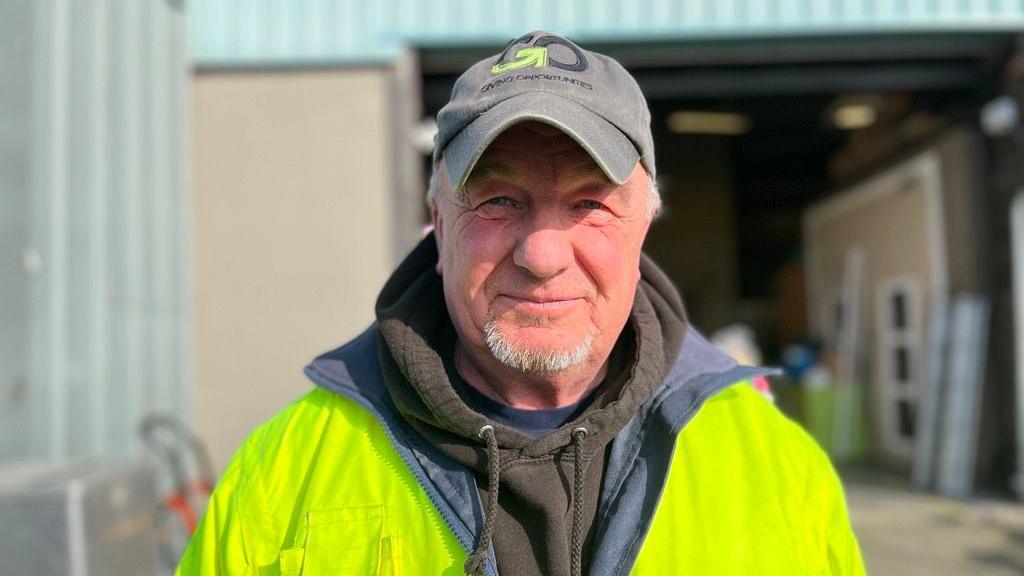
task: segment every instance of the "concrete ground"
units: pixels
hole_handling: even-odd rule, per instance
[[[962,502],[912,490],[899,480],[863,470],[843,473],[852,521],[870,576],[964,576],[1024,576],[1024,504],[1007,500],[979,498],[970,502]]]

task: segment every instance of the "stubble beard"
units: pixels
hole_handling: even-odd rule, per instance
[[[590,356],[594,339],[593,334],[587,334],[583,342],[569,350],[534,350],[511,341],[499,328],[497,320],[491,318],[485,324],[483,330],[485,342],[492,356],[501,363],[515,370],[529,374],[554,374],[566,371],[583,363]]]

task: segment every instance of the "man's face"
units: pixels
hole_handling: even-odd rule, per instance
[[[446,303],[462,344],[477,352],[487,351],[501,363],[524,372],[557,373],[582,364],[603,364],[628,318],[638,279],[641,246],[650,223],[648,207],[649,178],[639,162],[625,185],[610,182],[586,151],[562,131],[540,123],[522,123],[509,128],[488,147],[459,194],[449,190],[442,166],[434,217]]]

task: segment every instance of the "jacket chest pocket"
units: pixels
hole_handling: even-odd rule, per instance
[[[383,505],[348,507],[313,510],[307,513],[305,523],[296,535],[295,547],[281,552],[279,560],[281,576],[316,576],[365,575],[388,576],[395,574],[396,542],[395,538],[383,536],[385,514]]]

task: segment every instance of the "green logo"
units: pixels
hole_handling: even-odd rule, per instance
[[[548,65],[548,56],[546,47],[532,47],[520,49],[516,53],[516,59],[509,62],[498,62],[490,69],[493,76],[507,71],[531,66],[538,67],[544,67]]]

